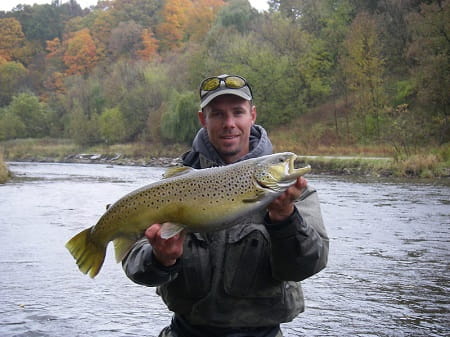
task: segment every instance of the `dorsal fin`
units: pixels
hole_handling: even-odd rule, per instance
[[[168,168],[163,175],[163,178],[168,178],[185,174],[194,170],[196,170],[188,166],[178,166],[180,167],[176,167]]]

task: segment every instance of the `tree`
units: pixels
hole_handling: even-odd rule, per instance
[[[0,62],[0,107],[8,105],[11,101],[13,96],[22,90],[26,88],[25,81],[27,79],[28,71],[21,63],[15,62]]]
[[[7,108],[2,108],[4,109],[0,109],[0,140],[6,140],[11,139],[22,138],[26,137],[26,129],[25,125],[21,119]]]
[[[187,21],[187,13],[192,10],[193,4],[191,0],[167,0],[164,5],[161,11],[162,22],[156,27],[157,38],[159,39],[162,50],[171,50],[181,46],[182,43],[185,36],[185,29]]]
[[[413,38],[408,50],[409,59],[413,61],[412,76],[416,86],[417,97],[425,113],[424,120],[431,123],[431,128],[437,130],[436,137],[441,144],[450,141],[450,124],[449,120],[450,110],[450,27],[449,19],[450,15],[450,0],[434,2],[430,4],[422,4],[419,13],[413,13],[408,17],[409,25]]]
[[[83,11],[76,1],[71,1],[59,5],[57,1],[55,1],[51,4],[46,4],[40,5],[34,4],[33,6],[25,5],[19,10],[13,12],[13,16],[22,24],[24,34],[28,40],[38,41],[42,49],[44,47],[46,41],[56,38],[62,39],[64,30],[65,23],[71,18],[82,15]]]
[[[7,108],[8,112],[14,116],[15,116],[22,122],[25,127],[24,133],[19,136],[34,137],[42,137],[48,134],[48,108],[46,104],[39,102],[39,99],[35,95],[27,93],[21,93],[20,95],[14,96],[12,102]]]
[[[143,29],[141,33],[142,46],[143,47],[136,52],[136,53],[138,57],[144,60],[150,61],[150,60],[154,59],[157,54],[158,49],[159,45],[159,41],[155,38],[153,32],[149,29]]]
[[[84,113],[81,106],[76,101],[73,107],[70,111],[69,116],[69,123],[67,129],[68,136],[72,138],[76,143],[84,146],[87,145],[92,145],[101,142],[100,130],[99,123],[99,115],[97,114],[88,115]]]
[[[348,88],[355,96],[353,105],[362,128],[362,136],[367,137],[373,136],[380,137],[382,114],[385,105],[385,101],[383,84],[384,62],[381,56],[381,42],[378,37],[377,27],[374,18],[367,13],[365,12],[359,14],[352,23],[351,28],[344,42],[345,53],[340,60]]]
[[[64,46],[64,51],[63,60],[67,68],[66,72],[70,75],[79,74],[86,74],[96,65],[98,58],[96,46],[91,36],[89,29],[85,28],[72,34],[68,39],[63,42]]]
[[[23,46],[24,42],[24,36],[21,25],[19,21],[13,18],[2,18],[0,21],[0,57],[8,61],[14,60],[14,56],[19,48]]]
[[[135,58],[135,55],[142,45],[142,27],[133,21],[129,21],[127,22],[120,22],[118,26],[112,30],[109,40],[108,49],[112,55],[114,60],[122,56],[126,56],[128,58]]]
[[[199,125],[196,113],[198,109],[197,100],[197,96],[191,92],[187,92],[179,94],[175,92],[172,95],[172,99],[168,111],[162,116],[161,127],[161,134],[165,139],[177,142],[190,143],[198,130],[200,125]]]
[[[193,0],[192,5],[187,12],[186,24],[185,33],[189,40],[196,41],[202,41],[213,25],[216,18],[216,16],[219,11],[225,4],[223,0]]]
[[[232,27],[241,33],[248,33],[250,29],[253,20],[258,15],[256,10],[252,8],[248,0],[232,0],[225,6],[221,7],[217,14],[216,25],[220,25],[222,27]]]
[[[119,108],[115,107],[116,108],[105,109],[102,113],[100,117],[99,122],[100,132],[103,139],[109,144],[111,144],[125,141],[127,136],[126,127],[126,122]]]

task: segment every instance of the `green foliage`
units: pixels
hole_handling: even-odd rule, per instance
[[[0,107],[8,105],[11,101],[13,96],[25,88],[25,80],[28,73],[27,69],[20,63],[16,62],[9,62],[1,63],[0,61]]]
[[[6,163],[5,163],[2,152],[0,152],[0,184],[5,183],[11,176],[11,174]]]
[[[120,110],[121,111],[126,125],[127,133],[127,139],[130,140],[135,139],[145,128],[149,113],[149,107],[151,103],[148,98],[146,94],[147,89],[143,86],[138,86],[129,91],[127,95],[123,98],[119,106]]]
[[[39,41],[42,47],[46,46],[44,41],[51,40],[56,37],[62,38],[63,35],[65,22],[67,22],[69,18],[82,15],[83,12],[79,4],[74,1],[69,1],[71,2],[59,5],[55,2],[50,5],[49,4],[41,5],[35,5],[31,6],[27,5],[23,6],[22,10],[17,10],[13,12],[13,16],[21,23],[24,32],[27,39]]]
[[[384,63],[381,54],[381,43],[374,18],[367,13],[363,12],[358,15],[353,22],[350,30],[344,42],[345,50],[340,60],[346,81],[347,86],[354,95],[353,106],[354,112],[359,121],[358,132],[363,139],[378,139],[380,135],[382,114],[385,104],[385,94],[383,85]]]
[[[436,136],[441,144],[450,141],[450,43],[449,39],[450,33],[450,26],[449,22],[450,12],[450,5],[449,1],[439,1],[421,5],[420,13],[411,13],[408,19],[411,32],[414,39],[408,50],[410,58],[414,60],[415,64],[412,74],[416,85],[417,97],[424,110],[426,109],[429,118],[433,123],[433,128],[437,131]]]
[[[100,132],[103,139],[109,144],[117,143],[125,141],[127,136],[127,132],[126,127],[125,120],[119,108],[115,107],[116,108],[106,109],[101,114],[99,121]]]
[[[175,142],[190,143],[195,135],[199,128],[199,125],[197,117],[198,105],[197,100],[197,96],[191,92],[180,93],[173,92],[172,99],[168,111],[162,116],[161,131],[163,138]]]
[[[2,138],[7,139],[19,137],[43,137],[48,134],[49,114],[48,108],[46,104],[39,102],[39,99],[35,95],[27,93],[23,93],[16,96],[14,96],[10,105],[4,109],[4,113],[2,113],[2,129],[7,129],[2,132]]]
[[[5,140],[26,137],[26,129],[24,124],[20,117],[14,114],[7,109],[2,109],[0,112],[0,140]]]
[[[414,93],[415,88],[413,83],[409,80],[400,80],[395,83],[395,93],[393,99],[394,99],[392,103],[395,105],[399,105],[404,103],[410,99],[410,98]]]
[[[224,7],[219,11],[217,19],[217,23],[221,26],[226,28],[229,27],[234,27],[237,31],[241,33],[247,33],[250,29],[250,25],[252,21],[256,16],[256,10],[252,8],[247,0],[231,0],[228,5]]]
[[[70,118],[68,130],[69,130],[69,135],[75,142],[75,143],[83,146],[96,144],[101,141],[100,129],[99,116],[95,114],[89,116],[84,113],[80,106],[76,105],[70,114]]]

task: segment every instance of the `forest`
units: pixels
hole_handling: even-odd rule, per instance
[[[252,85],[259,123],[271,131],[289,127],[291,137],[308,134],[309,140],[327,145],[346,144],[389,144],[398,153],[409,155],[423,146],[447,146],[449,142],[450,70],[450,1],[390,0],[269,0],[269,11],[257,12],[247,0],[105,0],[88,9],[82,9],[75,0],[62,3],[56,0],[51,5],[19,5],[9,12],[0,12],[0,141],[24,138],[65,138],[81,145],[112,144],[135,142],[189,143],[199,127],[196,115],[199,106],[198,85],[204,77],[225,73],[243,75]],[[295,121],[304,116],[311,120],[309,134]]]

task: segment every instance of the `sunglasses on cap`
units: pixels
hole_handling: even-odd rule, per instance
[[[215,90],[220,87],[222,82],[224,83],[225,87],[232,89],[240,89],[246,87],[250,90],[250,96],[254,96],[252,94],[251,88],[248,83],[246,79],[240,76],[236,75],[226,75],[228,76],[220,77],[216,76],[207,78],[201,82],[200,89],[200,97],[202,98],[210,92]]]

